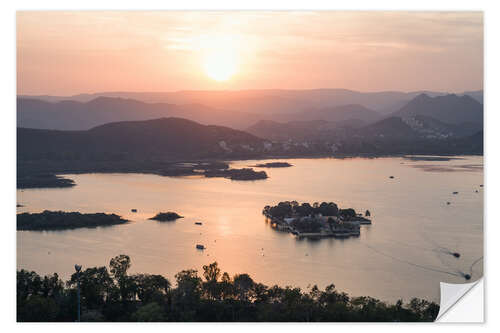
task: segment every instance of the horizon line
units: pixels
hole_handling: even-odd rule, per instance
[[[68,95],[62,94],[40,93],[16,93],[16,96],[21,96],[40,97],[44,96],[59,97],[72,97],[86,95],[106,94],[129,93],[147,93],[151,94],[172,93],[195,92],[240,92],[263,91],[308,91],[331,90],[341,90],[359,93],[403,93],[407,94],[414,93],[423,93],[430,92],[434,93],[461,94],[468,92],[484,92],[484,87],[479,88],[457,91],[433,90],[424,89],[416,90],[382,90],[366,91],[343,88],[309,88],[305,89],[273,88],[262,88],[240,89],[194,89],[166,90],[162,91],[132,90],[115,90],[74,93]]]

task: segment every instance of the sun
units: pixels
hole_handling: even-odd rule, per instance
[[[216,81],[227,81],[236,73],[237,69],[237,63],[235,54],[232,50],[224,49],[216,50],[209,53],[205,56],[204,63],[204,69],[206,74],[211,78]]]

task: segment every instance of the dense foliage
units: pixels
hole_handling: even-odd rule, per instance
[[[293,165],[287,162],[269,162],[267,163],[256,164],[255,167],[270,168],[277,168],[290,167]]]
[[[263,213],[277,218],[282,218],[294,216],[304,217],[313,215],[318,214],[325,216],[336,216],[340,213],[345,211],[354,212],[352,208],[339,210],[336,204],[332,202],[322,202],[321,204],[316,202],[312,205],[308,203],[304,203],[300,204],[296,201],[287,201],[278,203],[279,204],[275,206],[268,206],[264,207]]]
[[[151,220],[164,221],[173,221],[180,218],[184,218],[178,214],[174,212],[167,212],[165,213],[161,212],[157,214],[153,217],[149,219]]]
[[[17,180],[17,189],[32,188],[48,188],[57,187],[59,188],[76,186],[73,180],[52,174],[44,174],[34,174],[18,175]]]
[[[176,287],[172,286],[168,279],[160,275],[142,274],[127,274],[131,265],[129,256],[120,255],[110,260],[109,270],[105,267],[95,267],[82,270],[79,275],[81,294],[81,321],[88,321],[350,321],[433,321],[437,315],[439,307],[436,303],[414,298],[405,305],[401,300],[392,305],[370,297],[350,297],[345,293],[339,292],[332,283],[322,291],[314,285],[308,292],[295,287],[266,286],[253,281],[249,274],[238,274],[231,278],[227,272],[222,273],[216,262],[203,267],[202,278],[196,270],[183,270],[175,275]],[[77,301],[76,290],[78,278],[75,272],[65,284],[60,280],[57,274],[42,277],[34,272],[19,270],[17,274],[17,321],[75,321],[77,317]]]
[[[267,179],[268,177],[266,171],[256,171],[251,168],[244,168],[240,169],[207,170],[206,169],[204,173],[205,177],[221,177],[228,178],[232,180],[252,180]]]
[[[77,212],[50,211],[46,210],[41,213],[25,213],[17,214],[17,230],[55,230],[88,227],[108,226],[126,223],[126,220],[115,214],[96,213],[84,214]]]

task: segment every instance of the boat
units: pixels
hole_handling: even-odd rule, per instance
[[[455,191],[455,192],[452,193],[455,194],[455,195],[459,193],[460,192]]]
[[[132,212],[136,213],[137,211],[137,209],[131,209],[131,213]]]
[[[197,244],[196,247],[196,249],[203,250],[205,249],[205,246],[200,244]]]
[[[202,222],[195,222],[195,225],[202,225]]]

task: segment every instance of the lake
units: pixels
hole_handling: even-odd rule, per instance
[[[483,175],[483,156],[467,156],[449,160],[426,161],[401,158],[287,159],[294,167],[266,169],[269,179],[256,181],[233,181],[221,178],[184,177],[176,178],[142,174],[92,174],[66,175],[78,184],[73,188],[17,190],[18,212],[38,212],[49,210],[116,213],[132,221],[128,224],[102,228],[44,232],[34,231],[17,231],[17,267],[36,271],[40,274],[59,273],[64,280],[72,274],[76,263],[89,267],[107,265],[113,256],[125,253],[131,257],[131,272],[163,274],[173,282],[175,273],[188,268],[198,269],[201,275],[202,266],[217,260],[222,270],[230,274],[247,273],[256,281],[269,285],[289,285],[307,288],[315,284],[322,288],[331,283],[353,296],[370,296],[393,302],[402,297],[406,302],[413,296],[439,302],[439,282],[464,283],[463,273],[472,274],[471,282],[483,275],[482,259],[471,265],[483,255]],[[304,202],[334,201],[341,208],[353,208],[360,213],[370,209],[373,224],[361,227],[361,237],[345,239],[298,240],[293,235],[273,230],[261,213],[264,205],[273,205],[286,200]],[[174,222],[159,222],[147,219],[161,211],[174,211],[185,217]],[[232,167],[240,168],[272,160],[232,162]],[[204,244],[207,249],[203,251],[195,249],[196,244]],[[460,252],[460,258],[453,257],[450,252]]]

